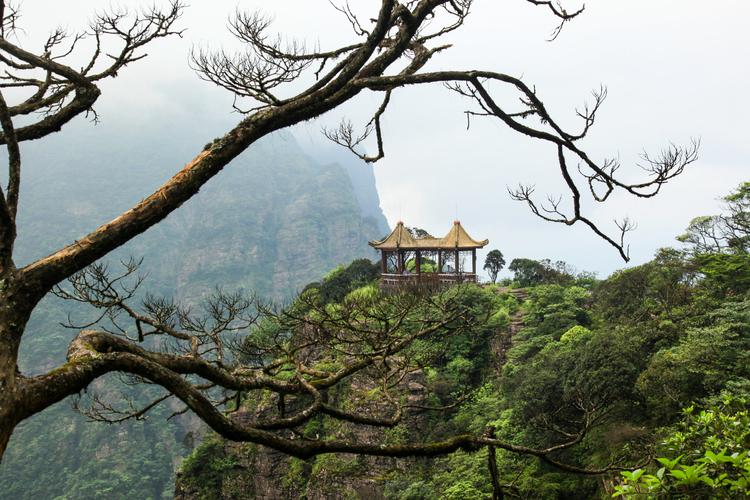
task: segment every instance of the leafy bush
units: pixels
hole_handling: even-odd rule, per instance
[[[649,472],[644,469],[622,472],[623,483],[616,487],[613,497],[638,498],[738,498],[750,495],[750,418],[747,408],[748,400],[737,400],[728,395],[721,404],[696,412],[695,407],[691,406],[683,410],[683,419],[672,431],[662,444],[662,450],[667,455],[656,459],[660,466],[657,470]]]
[[[701,254],[696,257],[696,261],[699,266],[698,270],[704,277],[703,285],[715,293],[723,295],[734,295],[747,293],[750,289],[750,255],[745,253],[735,254],[726,254],[716,253],[714,254]]]
[[[368,259],[357,259],[347,266],[339,266],[325,276],[321,282],[309,284],[302,293],[314,289],[318,291],[322,300],[326,303],[334,303],[341,302],[347,294],[359,288],[370,284],[378,278],[380,273],[380,267]]]
[[[237,465],[237,457],[225,453],[224,444],[216,435],[207,439],[182,461],[181,470],[185,485],[200,491],[200,498],[213,498],[215,493],[220,491],[223,476],[230,470],[234,469]]]

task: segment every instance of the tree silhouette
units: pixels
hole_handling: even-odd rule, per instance
[[[485,270],[489,273],[491,281],[493,284],[496,282],[497,276],[500,271],[504,266],[506,262],[501,251],[497,249],[493,249],[487,254],[483,268]]]

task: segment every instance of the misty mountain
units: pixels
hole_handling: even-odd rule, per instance
[[[302,287],[338,265],[360,257],[375,257],[366,242],[389,231],[380,207],[371,167],[351,157],[328,153],[322,148],[308,155],[288,131],[265,138],[238,158],[196,196],[161,223],[106,258],[116,268],[118,259],[143,258],[142,271],[148,275],[143,289],[194,304],[218,286],[228,290],[241,290],[279,301],[290,299]],[[27,182],[22,186],[16,265],[25,264],[85,235],[149,194],[192,157],[211,139],[207,131],[219,127],[208,119],[205,128],[189,121],[165,128],[167,120],[126,125],[120,123],[97,127],[81,122],[44,141],[23,146]],[[191,449],[198,425],[190,416],[165,421],[178,405],[167,405],[146,421],[125,423],[114,430],[106,424],[87,423],[84,417],[72,411],[70,401],[65,401],[22,424],[14,435],[0,470],[0,498],[90,498],[100,496],[158,497],[171,495],[173,470],[180,456]],[[50,298],[35,311],[22,346],[21,370],[38,374],[64,361],[65,350],[73,332],[60,326],[70,312],[76,318],[89,318],[93,312]],[[90,390],[117,398],[115,376],[98,383]]]

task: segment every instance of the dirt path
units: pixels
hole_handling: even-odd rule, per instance
[[[523,327],[524,323],[523,319],[524,315],[523,311],[519,307],[510,317],[510,321],[508,327],[498,331],[490,344],[493,359],[492,362],[496,371],[500,372],[507,359],[507,352],[510,348],[512,344],[512,339]],[[501,288],[497,290],[498,294],[508,293],[513,296],[522,304],[528,297],[528,292],[524,289]]]

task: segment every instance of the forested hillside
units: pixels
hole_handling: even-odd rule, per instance
[[[750,183],[728,196],[724,213],[696,218],[679,238],[684,247],[661,249],[649,263],[622,270],[602,281],[559,262],[516,259],[511,265],[515,276],[501,285],[454,287],[435,299],[440,304],[460,304],[472,319],[467,328],[421,338],[398,357],[413,360],[419,368],[394,386],[410,418],[393,425],[356,425],[319,416],[296,428],[298,439],[313,440],[344,436],[359,442],[375,441],[385,445],[434,442],[463,433],[492,433],[506,443],[544,450],[567,442],[541,458],[496,448],[497,489],[509,497],[534,498],[745,498],[750,492],[747,475],[750,470],[750,224]],[[493,498],[493,482],[487,448],[430,459],[377,458],[351,455],[323,455],[303,461],[251,444],[232,443],[211,435],[183,463],[177,491],[178,498],[331,498],[458,499]],[[389,298],[378,298],[375,268],[360,260],[308,288],[293,310],[321,300],[326,311],[344,311],[363,303],[376,305]],[[384,403],[384,393],[356,376],[347,385],[327,394],[328,400],[371,413]],[[276,411],[276,401],[262,396],[245,399],[237,418],[259,421]],[[325,372],[335,360],[313,366]],[[260,329],[254,334],[260,338],[271,330]],[[311,352],[311,363],[320,353]]]
[[[106,260],[115,268],[119,259],[142,258],[141,272],[147,275],[143,290],[193,304],[217,287],[283,301],[334,266],[371,253],[366,241],[387,233],[387,224],[380,209],[372,169],[360,162],[338,163],[339,158],[306,155],[290,133],[279,133],[260,142],[174,214]],[[54,136],[27,151],[28,178],[23,187],[24,204],[19,212],[21,265],[70,242],[118,214],[171,175],[175,167],[196,152],[189,149],[200,142],[204,132],[185,123],[164,132],[154,123],[129,132],[128,144],[117,141],[118,130],[82,125],[70,135]],[[86,422],[86,418],[72,411],[70,399],[20,425],[0,468],[0,498],[166,498],[172,496],[174,468],[179,457],[190,451],[202,427],[188,415],[166,420],[174,408],[162,408],[147,420],[114,426]],[[34,312],[22,348],[21,369],[36,374],[59,364],[75,331],[61,327],[71,313],[73,322],[84,323],[93,317],[93,310],[50,298]],[[107,395],[118,395],[116,376],[98,383],[91,390]],[[125,394],[142,392],[126,388]]]

